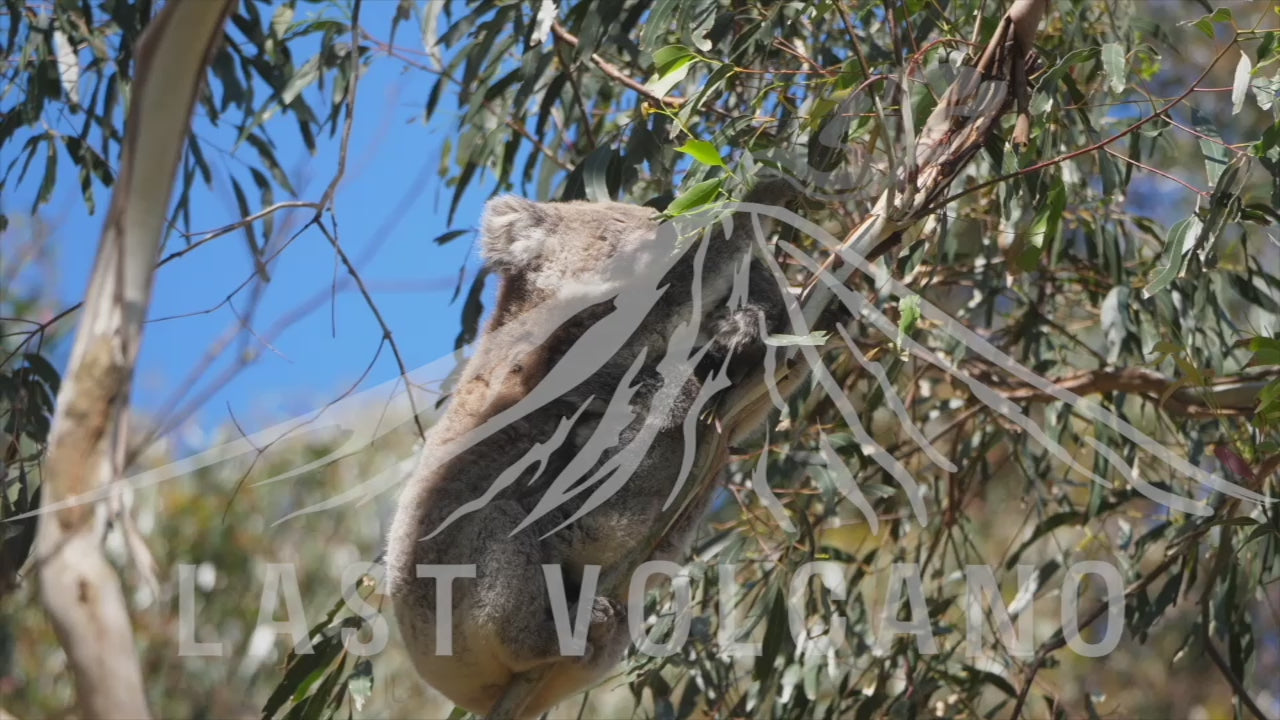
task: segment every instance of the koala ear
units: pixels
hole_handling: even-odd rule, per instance
[[[483,258],[490,267],[497,270],[512,270],[526,267],[534,263],[542,256],[544,243],[547,236],[548,212],[542,204],[512,195],[501,195],[488,201],[484,207],[481,222],[481,250]]]

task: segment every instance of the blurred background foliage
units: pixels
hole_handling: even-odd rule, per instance
[[[923,486],[931,522],[917,525],[895,480],[866,456],[826,394],[805,390],[792,402],[788,425],[736,463],[690,566],[697,614],[686,650],[664,659],[637,658],[586,700],[584,717],[1008,717],[1017,707],[1028,717],[1280,717],[1280,520],[1275,511],[1207,494],[1140,456],[1133,444],[985,366],[927,323],[905,329],[1011,398],[1111,487],[1086,482],[956,382],[897,352],[896,341],[849,317],[837,317],[865,352],[874,354],[924,432],[960,469],[942,473],[904,435],[882,388],[845,354],[830,366],[875,439],[901,459]],[[326,197],[301,198],[276,156],[276,138],[294,133],[308,149],[340,143],[359,99],[357,69],[390,62],[414,78],[424,117],[453,112],[458,133],[422,141],[446,146],[439,181],[453,195],[437,243],[469,237],[471,219],[452,215],[466,193],[666,203],[682,188],[728,176],[742,158],[827,172],[829,200],[805,211],[839,236],[865,214],[887,181],[889,157],[909,149],[904,99],[917,130],[960,65],[982,48],[1006,8],[996,0],[885,0],[873,3],[638,0],[399,2],[389,28],[360,23],[361,3],[243,1],[213,62],[199,113],[238,135],[233,191],[245,223],[216,241],[244,243],[265,264],[280,201],[327,210]],[[1097,379],[1119,369],[1144,370],[1160,380],[1136,387],[1095,382],[1080,389],[1193,462],[1274,498],[1280,399],[1280,231],[1280,16],[1269,3],[1097,2],[1053,2],[1038,37],[1031,146],[1019,154],[1004,141],[1013,117],[951,188],[959,196],[907,233],[887,263],[917,291],[1048,379]],[[393,497],[274,522],[344,491],[372,473],[373,453],[346,458],[285,483],[253,483],[327,454],[341,439],[310,436],[255,463],[243,457],[131,495],[132,511],[161,568],[158,595],[130,576],[123,542],[107,539],[134,589],[137,634],[154,709],[160,717],[294,716],[435,717],[450,711],[408,671],[397,643],[365,664],[323,628],[363,624],[344,610],[330,617],[345,566],[377,556]],[[78,181],[86,205],[100,209],[113,181],[136,39],[153,11],[152,3],[6,0],[0,11],[0,192],[34,186],[32,207],[0,206],[0,414],[6,519],[31,507],[58,374],[46,358],[69,327],[38,281],[58,242],[40,234],[40,213],[56,184]],[[17,520],[3,531],[0,706],[20,717],[58,717],[72,700],[62,656],[19,571],[31,523]],[[1127,585],[1122,643],[1110,656],[1091,660],[1059,646],[1063,569],[1085,559],[1114,563]],[[966,655],[963,568],[974,563],[994,567],[1005,601],[1034,616],[1036,658],[1020,658],[992,639],[975,658]],[[891,562],[919,565],[939,654],[922,655],[908,635],[874,651]],[[257,615],[269,563],[293,563],[320,653],[295,659]],[[195,134],[183,160],[166,253],[184,253],[193,243],[190,202],[211,187],[206,145]],[[1104,440],[1157,487],[1209,501],[1213,517],[1191,517],[1150,502],[1082,438]],[[225,657],[179,656],[179,564],[194,565],[196,641],[224,643]],[[794,601],[787,586],[796,567],[815,558],[837,561],[852,592],[840,599],[821,587]],[[791,641],[786,622],[790,603],[803,608],[816,635],[838,611],[847,621],[841,649]],[[763,643],[760,658],[731,658],[717,638],[721,604],[737,608],[741,633]],[[483,313],[484,273],[458,294],[459,346],[473,340]],[[880,516],[878,536],[838,490],[846,469]],[[785,528],[766,511],[752,476],[760,459],[793,527]],[[136,469],[173,461],[180,448],[166,440],[138,450]],[[716,563],[739,562],[738,596],[717,594]],[[669,592],[649,599],[658,633],[670,631]],[[1104,594],[1095,577],[1083,584],[1082,614]],[[392,441],[410,457],[414,432],[405,426]],[[79,177],[58,177],[58,154],[71,158]],[[320,214],[299,233],[325,231]],[[1101,638],[1106,618],[1084,634]],[[576,699],[556,712],[576,716]]]

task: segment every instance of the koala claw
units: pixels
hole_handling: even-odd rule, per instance
[[[580,663],[586,665],[593,665],[596,659],[602,656],[614,656],[616,651],[625,647],[627,623],[625,606],[607,597],[595,597],[592,602],[585,650],[581,656],[575,659]]]

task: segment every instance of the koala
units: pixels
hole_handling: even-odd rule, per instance
[[[663,508],[686,462],[686,425],[712,375],[731,388],[763,373],[767,334],[785,332],[788,311],[777,278],[752,252],[757,232],[750,215],[734,214],[731,233],[717,227],[691,245],[674,222],[663,223],[652,208],[613,202],[537,202],[503,195],[486,203],[480,226],[481,253],[488,269],[501,279],[496,307],[440,419],[428,430],[420,460],[399,497],[386,548],[389,592],[402,636],[420,676],[461,708],[487,715],[516,674],[540,668],[541,680],[519,717],[537,717],[561,700],[594,684],[621,661],[630,642],[624,593],[587,595],[588,567],[615,568],[651,529],[676,517],[678,507]],[[586,643],[577,654],[562,652],[544,565],[560,567],[570,624],[586,618]],[[649,559],[682,559],[710,496],[702,494],[677,518]],[[474,566],[474,574],[444,579],[418,566]],[[745,425],[748,432],[763,422],[767,408]],[[593,492],[610,482],[614,484],[591,506]],[[747,200],[775,194],[773,187],[754,191]],[[447,626],[441,617],[444,603],[452,613]]]

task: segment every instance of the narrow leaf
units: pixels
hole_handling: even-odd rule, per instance
[[[646,85],[647,89],[657,95],[664,96],[687,75],[690,65],[698,58],[689,49],[682,46],[667,46],[655,52],[654,57],[656,68],[655,74]]]
[[[1210,186],[1216,185],[1220,176],[1228,165],[1227,154],[1228,152],[1222,140],[1221,134],[1215,126],[1211,119],[1193,108],[1191,115],[1193,127],[1202,135],[1199,144],[1205,161],[1206,177]]]
[[[50,198],[56,183],[57,171],[57,144],[53,136],[48,136],[46,141],[47,153],[44,173],[32,211],[33,215],[37,208],[47,202]]]
[[[1249,90],[1252,70],[1252,64],[1247,54],[1242,52],[1235,71],[1232,92],[1232,114],[1238,114],[1241,110]]]
[[[826,343],[828,337],[828,333],[824,331],[817,331],[806,335],[780,334],[772,334],[765,338],[766,345],[776,347],[801,346],[809,346],[820,347]]]
[[[899,324],[898,344],[902,345],[906,337],[908,337],[921,317],[920,300],[918,296],[912,295],[902,299],[899,304],[899,309],[901,314]]]
[[[79,88],[79,83],[81,72],[77,57],[74,48],[65,33],[56,28],[52,33],[59,78],[67,97],[68,102],[74,107],[80,105]],[[16,22],[16,18],[11,18],[11,21]]]
[[[1125,54],[1123,49],[1119,43],[1108,43],[1102,47],[1102,59],[1104,71],[1107,77],[1111,91],[1118,94],[1125,89],[1126,71]]]
[[[689,155],[699,162],[710,166],[725,167],[725,163],[717,147],[711,142],[700,140],[690,140],[675,150]]]
[[[1144,297],[1151,297],[1163,290],[1181,273],[1184,261],[1188,238],[1194,238],[1199,236],[1202,223],[1197,217],[1192,216],[1176,224],[1170,232],[1165,253],[1168,263],[1157,275],[1156,277],[1143,291]]]
[[[292,22],[294,15],[294,8],[287,4],[283,4],[274,13],[271,23],[271,35],[278,39],[282,39]]]
[[[588,200],[595,202],[607,201],[611,199],[607,179],[608,170],[613,154],[613,150],[610,146],[606,145],[598,148],[588,155],[583,164],[582,173],[585,190]]]
[[[451,230],[440,235],[433,239],[433,243],[442,246],[459,237],[460,237],[472,231],[465,229],[458,230]]]
[[[691,187],[674,200],[667,208],[667,214],[673,216],[683,214],[704,206],[713,201],[720,191],[722,179],[716,178],[698,183]]]

